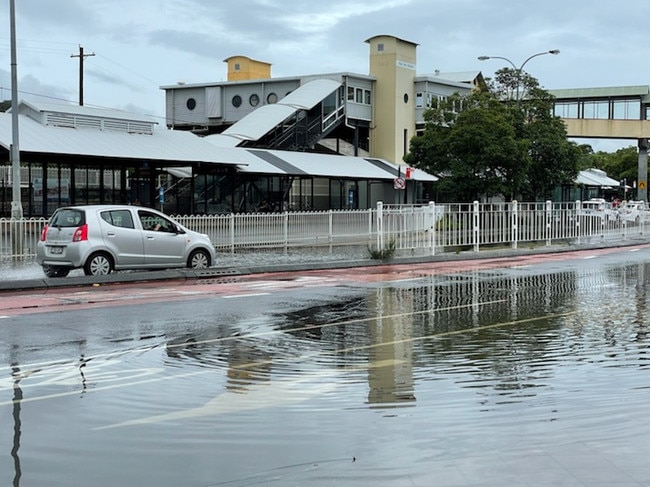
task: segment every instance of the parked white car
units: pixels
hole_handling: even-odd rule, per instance
[[[619,206],[619,214],[622,218],[628,222],[632,222],[638,224],[644,217],[648,210],[644,201],[628,201]]]
[[[599,198],[594,198],[582,202],[581,216],[588,217],[597,217],[606,220],[616,220],[618,215],[615,209],[605,199]]]
[[[121,205],[62,206],[56,210],[43,230],[37,245],[37,260],[47,277],[65,277],[72,269],[83,268],[85,275],[106,275],[115,270],[138,269],[159,269],[187,267],[199,270],[214,265],[216,260],[216,250],[209,237],[186,228],[166,215],[151,208]]]

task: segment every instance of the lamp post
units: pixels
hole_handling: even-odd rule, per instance
[[[521,74],[525,65],[532,59],[536,57],[549,54],[556,55],[560,53],[559,49],[552,50],[536,53],[530,56],[518,67],[509,59],[505,57],[499,56],[489,56],[483,55],[478,57],[478,60],[483,61],[491,59],[498,59],[503,60],[509,63],[513,68],[516,74],[517,86],[516,97],[516,101],[519,102],[520,100],[520,94],[519,90],[521,82]]]

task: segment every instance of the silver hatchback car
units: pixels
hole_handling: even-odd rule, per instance
[[[140,269],[157,269],[187,267],[195,269],[208,268],[216,263],[216,250],[208,236],[189,230],[163,213],[150,208],[122,205],[91,205],[62,207],[56,210],[43,230],[37,246],[37,260],[47,277],[65,277],[72,269],[83,268],[85,275],[106,275],[115,270]]]

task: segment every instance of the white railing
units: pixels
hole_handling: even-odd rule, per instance
[[[437,252],[468,250],[478,251],[484,247],[505,246],[516,248],[521,244],[550,244],[560,241],[580,242],[597,239],[623,239],[646,234],[650,227],[650,211],[642,210],[631,216],[622,211],[609,210],[600,214],[589,213],[584,210],[580,201],[568,203],[537,202],[533,203],[479,203],[411,205],[385,205],[379,202],[376,208],[365,210],[343,210],[190,216],[175,216],[176,220],[191,229],[209,235],[218,251],[230,253],[271,250],[284,252],[296,248],[330,248],[345,246],[362,246],[378,250],[393,248],[397,251],[433,255]],[[46,222],[43,218],[20,219],[0,219],[0,259],[33,259],[40,233]]]

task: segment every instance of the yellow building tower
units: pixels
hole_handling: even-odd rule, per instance
[[[373,125],[370,132],[370,152],[372,156],[385,159],[398,164],[403,164],[403,157],[408,152],[410,140],[415,134],[415,105],[414,82],[416,75],[416,52],[417,44],[389,35],[380,35],[369,38],[366,42],[370,45],[369,65],[370,75],[376,77],[373,105]]]
[[[234,81],[251,80],[262,79],[271,79],[271,64],[261,61],[254,60],[245,56],[232,56],[224,60],[228,66],[228,73],[227,81]]]

